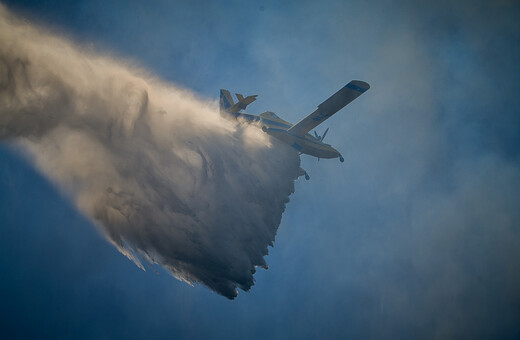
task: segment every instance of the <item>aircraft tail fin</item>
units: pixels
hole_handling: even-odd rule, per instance
[[[225,111],[227,110],[234,105],[234,101],[229,91],[224,89],[220,89],[220,112]]]
[[[229,91],[221,88],[220,93],[220,111],[221,115],[227,115],[231,114],[236,117],[239,111],[245,109],[248,105],[256,100],[257,95],[249,96],[245,98],[240,94],[236,94],[238,101],[239,102],[235,103]]]
[[[235,94],[240,103],[242,103],[241,107],[242,106],[245,106],[241,109],[245,109],[247,106],[248,105],[255,101],[258,95],[252,95],[245,98],[244,98],[242,94],[237,93]]]

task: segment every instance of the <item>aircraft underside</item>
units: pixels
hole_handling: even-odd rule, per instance
[[[366,82],[354,80],[346,85],[318,106],[318,108],[299,122],[294,125],[280,118],[275,114],[271,112],[265,112],[260,115],[254,115],[240,112],[256,99],[256,95],[250,96],[245,98],[240,94],[236,94],[238,101],[236,104],[228,91],[220,89],[220,111],[222,116],[232,119],[236,119],[250,123],[254,123],[260,126],[264,132],[291,146],[299,153],[326,159],[339,158],[342,163],[345,160],[337,150],[328,144],[323,143],[323,140],[328,131],[328,128],[321,137],[315,131],[313,136],[308,133],[317,126],[369,89],[370,87]],[[299,175],[308,179],[310,178],[306,171],[300,168]]]
[[[327,159],[336,158],[340,157],[340,153],[335,149],[329,145],[316,140],[313,136],[307,135],[303,137],[297,136],[290,133],[286,130],[274,128],[264,127],[263,131],[276,138],[291,146],[300,153],[310,155],[318,158],[322,158]]]

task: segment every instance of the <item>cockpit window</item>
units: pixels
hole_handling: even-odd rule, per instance
[[[267,111],[268,112],[263,112],[261,115],[261,116],[273,118],[279,119],[279,117],[275,114],[273,112]]]

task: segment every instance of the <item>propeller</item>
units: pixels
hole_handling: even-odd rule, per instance
[[[318,140],[319,141],[323,141],[323,140],[328,132],[329,130],[329,128],[327,128],[324,133],[323,136],[319,136],[316,132],[315,130],[314,132],[315,136]]]
[[[322,142],[328,132],[329,130],[329,128],[327,128],[324,133],[322,137],[321,136],[321,140]]]

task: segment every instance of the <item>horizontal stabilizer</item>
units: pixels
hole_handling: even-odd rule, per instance
[[[245,98],[240,94],[236,94],[238,101],[237,103],[234,103],[233,99],[230,94],[228,90],[222,89],[220,91],[220,111],[221,113],[225,112],[233,114],[235,117],[239,111],[245,109],[248,105],[256,100],[257,95],[249,96]]]
[[[236,93],[236,96],[239,101],[240,102],[245,104],[246,106],[250,104],[256,100],[257,95],[252,95],[245,98],[244,98],[242,94],[240,94]]]
[[[358,97],[370,88],[369,84],[365,82],[357,80],[353,80],[322,103],[318,105],[318,109],[313,112],[289,129],[288,132],[292,134],[302,136],[304,135],[330,117],[338,111]]]

